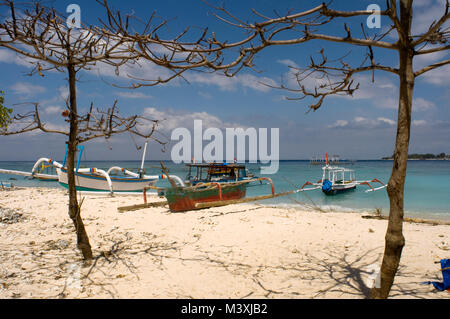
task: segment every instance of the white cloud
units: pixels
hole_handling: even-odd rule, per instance
[[[164,132],[169,132],[176,128],[184,127],[185,128],[192,129],[194,125],[194,120],[202,120],[204,128],[219,128],[219,129],[231,127],[240,127],[244,128],[246,127],[235,123],[225,122],[218,117],[205,112],[193,112],[181,110],[163,109],[159,109],[152,107],[144,109],[143,116],[155,120],[159,120],[160,122],[158,129]]]
[[[420,10],[416,10],[413,17],[412,30],[412,34],[417,35],[426,32],[433,22],[438,20],[442,17],[445,12],[445,0],[437,0],[433,1],[429,0],[416,0],[412,3],[421,8],[417,8]],[[444,26],[448,26],[448,24],[444,24]]]
[[[413,110],[416,111],[425,111],[431,109],[435,107],[435,105],[433,102],[426,100],[423,98],[417,98],[413,100]]]
[[[58,88],[59,95],[61,95],[58,97],[64,101],[66,101],[69,97],[69,88],[65,86],[62,86]],[[77,94],[79,94],[80,93],[80,89],[77,88]]]
[[[427,121],[423,120],[414,120],[413,122],[412,120],[412,125],[415,126],[425,126],[427,125]]]
[[[66,104],[65,101],[68,99],[69,95],[69,91],[67,87],[65,86],[60,86],[58,89],[58,94],[56,94],[51,98],[40,101],[40,106],[46,114],[54,114],[62,112],[63,108],[65,108]],[[77,93],[80,94],[81,90],[77,88]]]
[[[305,87],[307,91],[313,92],[317,89],[317,92],[326,92],[320,87],[328,84],[323,77],[321,78],[314,74],[310,74],[306,78],[305,75],[309,73],[302,74],[300,70],[289,68],[289,70],[284,74],[283,79],[283,85],[288,88],[295,90],[300,89],[300,85]],[[283,63],[279,61],[278,62],[285,65],[293,61],[287,60],[281,60]],[[334,81],[335,79],[332,75],[329,80]]]
[[[450,76],[449,78],[450,70],[450,65],[445,65],[445,66],[438,68],[423,74],[417,79],[423,79],[425,82],[439,86],[448,87],[450,84]]]
[[[417,7],[423,7],[427,6],[427,7],[431,5],[433,2],[433,0],[416,0],[413,2],[413,6],[414,8]]]
[[[415,71],[417,71],[422,68],[437,62],[439,62],[445,59],[448,54],[445,50],[443,51],[439,51],[427,54],[419,55],[418,55],[414,57],[414,67]],[[430,46],[426,48],[429,49],[433,48],[433,46]]]
[[[297,68],[298,67],[297,63],[289,59],[284,59],[276,61],[281,64],[285,65],[289,67],[293,67]]]
[[[212,99],[212,95],[211,94],[207,92],[199,91],[198,94],[199,95],[204,98],[207,99]]]
[[[398,109],[398,97],[399,93],[398,86],[391,79],[382,76],[376,75],[375,82],[372,82],[372,76],[367,74],[368,75],[358,75],[354,77],[354,84],[359,83],[359,89],[354,92],[352,96],[346,95],[336,95],[332,97],[353,100],[365,100],[375,107],[382,109]],[[366,101],[364,104],[367,105]]]
[[[14,52],[7,49],[0,49],[0,62],[7,63],[11,63],[27,67],[29,68],[33,66],[30,62],[32,60],[23,57]]]
[[[43,125],[46,129],[63,132],[67,134],[68,134],[69,129],[67,125],[64,125],[52,123],[47,123]]]
[[[53,114],[57,114],[62,112],[63,111],[62,107],[58,106],[47,106],[49,107],[45,107],[44,110],[45,113],[50,115]]]
[[[117,92],[117,95],[124,98],[133,99],[149,99],[153,97],[151,95],[147,95],[141,92],[134,91],[132,92]]]
[[[28,97],[46,92],[46,88],[41,86],[23,82],[18,82],[10,87],[14,94],[19,95],[20,95],[24,98],[28,98]]]
[[[219,87],[220,90],[225,91],[236,91],[238,87],[244,88],[249,88],[258,91],[263,92],[267,92],[271,89],[268,85],[275,86],[277,85],[275,81],[267,77],[258,77],[254,75],[250,74],[239,74],[233,77],[229,77],[216,73],[210,74],[212,73],[203,74],[205,73],[191,73],[184,76],[191,83],[195,83],[203,85],[213,85]]]
[[[394,125],[397,123],[394,120],[382,117],[379,117],[377,120],[381,122],[383,122],[390,125]]]
[[[90,67],[89,73],[93,72],[100,76],[104,76],[121,80],[125,80],[129,82],[138,83],[146,83],[146,81],[162,79],[166,79],[172,75],[166,68],[160,67],[155,64],[151,62],[142,60],[143,61],[137,61],[134,63],[128,63],[122,66],[117,70],[115,67],[108,64],[102,62],[98,63],[94,66]]]
[[[267,92],[271,90],[269,86],[276,86],[277,84],[275,81],[267,77],[259,77],[249,74],[243,74],[239,76],[238,77],[239,85],[263,92]]]
[[[388,109],[394,109],[398,108],[398,93],[399,95],[398,84],[393,79],[377,74],[375,78],[375,82],[372,82],[372,75],[368,74],[359,74],[353,77],[354,83],[352,86],[354,88],[359,82],[359,88],[351,95],[334,95],[329,98],[336,98],[356,100],[370,100],[372,105],[379,108]],[[325,78],[318,78],[312,75],[302,80],[300,84],[304,86],[307,91],[314,92],[316,87],[319,93],[325,91],[319,87],[322,85],[327,84]],[[286,86],[293,89],[299,89],[299,85],[296,74],[298,71],[291,68],[284,76],[285,87]],[[330,81],[335,82],[339,81],[342,79],[335,76],[330,76]]]
[[[348,121],[344,120],[337,120],[336,122],[331,125],[328,126],[328,128],[339,128],[346,127],[349,123]]]
[[[343,120],[338,120],[332,124],[327,127],[333,129],[339,128],[354,129],[370,129],[383,128],[395,126],[396,122],[394,120],[383,117],[379,117],[376,119],[372,119],[364,117],[358,116],[351,121]]]
[[[397,100],[398,94],[398,86],[391,79],[381,76],[375,76],[375,82],[372,82],[372,75],[359,75],[354,78],[355,83],[360,83],[359,89],[354,92],[353,97],[346,97],[351,98],[358,100],[363,99],[371,99],[375,105],[381,108],[397,108],[397,102],[393,107],[392,105],[393,99]]]

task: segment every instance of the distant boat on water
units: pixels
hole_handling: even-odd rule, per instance
[[[328,163],[331,165],[352,165],[356,162],[353,160],[341,159],[339,155],[332,155],[332,156],[328,158]],[[326,156],[315,156],[310,159],[310,165],[318,165],[322,166],[326,165],[327,161]]]

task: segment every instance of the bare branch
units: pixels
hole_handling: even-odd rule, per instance
[[[433,70],[437,68],[445,65],[450,64],[450,59],[447,60],[435,63],[426,67],[425,67],[418,71],[414,73],[414,76],[417,77],[429,71]]]
[[[358,73],[377,70],[389,72],[398,75],[400,70],[393,68],[376,64],[373,59],[370,60],[371,65],[364,66],[353,68],[341,58],[331,61],[324,55],[324,50],[320,51],[321,60],[317,63],[312,56],[310,59],[311,63],[306,68],[301,68],[290,66],[291,71],[294,73],[298,88],[289,87],[283,84],[276,86],[263,83],[262,84],[275,89],[279,89],[294,93],[300,96],[294,98],[287,97],[288,100],[302,100],[308,97],[313,98],[316,102],[309,106],[309,111],[315,111],[321,107],[324,101],[328,96],[339,95],[348,95],[352,96],[355,91],[359,88],[359,84],[354,83],[353,76]],[[315,88],[308,87],[303,83],[312,79],[315,83]],[[340,63],[342,66],[336,66],[328,65],[331,63]]]
[[[389,49],[395,50],[398,48],[396,44],[391,43],[382,41],[374,41],[366,39],[360,39],[349,37],[338,37],[321,34],[316,34],[305,32],[306,34],[304,37],[295,39],[286,40],[272,41],[268,42],[269,45],[288,45],[302,43],[313,39],[322,40],[333,42],[338,42],[351,44],[361,46],[372,46]]]
[[[436,52],[448,50],[450,49],[450,45],[445,45],[447,46],[442,46],[429,49],[423,49],[415,52],[415,55],[422,55]]]
[[[427,32],[419,37],[419,38],[412,43],[413,46],[416,46],[424,42],[436,41],[440,36],[439,31],[440,27],[450,18],[449,6],[449,1],[447,0],[445,9],[444,13],[440,19],[436,22],[435,20],[433,23],[429,28]]]

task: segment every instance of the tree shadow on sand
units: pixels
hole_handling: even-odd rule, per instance
[[[110,250],[102,252],[95,258],[93,263],[84,271],[83,282],[85,288],[92,288],[96,291],[115,299],[120,294],[116,287],[118,274],[130,275],[139,281],[140,269],[133,264],[135,260],[146,258],[153,268],[168,272],[172,271],[174,263],[184,269],[197,267],[205,272],[221,270],[225,277],[238,282],[245,282],[249,293],[241,293],[241,298],[369,298],[371,287],[375,280],[382,256],[382,246],[362,253],[349,247],[342,253],[343,247],[330,247],[312,254],[304,254],[286,255],[286,259],[261,263],[249,256],[236,256],[236,247],[226,246],[215,246],[209,252],[197,246],[198,238],[192,242],[181,243],[173,242],[159,242],[154,234],[133,238],[127,234],[122,234],[121,238],[109,238]],[[401,266],[391,293],[390,298],[430,298],[430,289],[419,285],[415,275],[407,271],[406,266]],[[180,286],[180,291],[170,291],[177,297],[195,298],[192,295],[184,296],[184,291],[191,291],[193,287],[184,287],[182,283],[174,283]],[[213,295],[196,296],[196,298],[217,298]],[[205,285],[199,274],[198,285]],[[170,259],[170,266],[166,266]],[[63,293],[60,297],[65,297]]]

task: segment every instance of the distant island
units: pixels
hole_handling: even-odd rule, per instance
[[[408,157],[408,159],[413,160],[450,160],[450,155],[448,155],[444,153],[439,153],[441,154],[410,154]],[[382,160],[393,160],[393,156],[389,157],[383,157]]]

